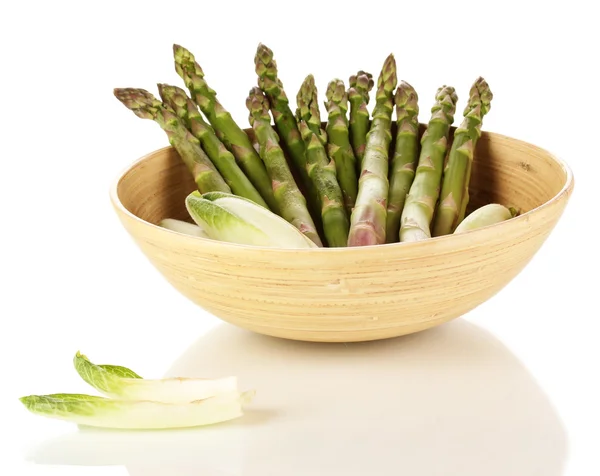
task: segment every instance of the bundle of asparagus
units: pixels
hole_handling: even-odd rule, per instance
[[[312,73],[306,77],[296,97],[296,113],[292,111],[279,74],[273,51],[264,44],[259,44],[254,59],[257,85],[250,90],[246,103],[256,143],[235,121],[206,82],[204,72],[190,51],[178,44],[173,47],[175,69],[188,91],[174,85],[158,83],[159,99],[144,89],[116,88],[114,95],[139,117],[153,120],[159,124],[195,180],[197,189],[188,196],[185,205],[194,224],[165,217],[159,224],[176,232],[198,237],[253,245],[300,248],[360,246],[415,241],[466,231],[512,218],[517,212],[500,204],[488,204],[465,217],[468,203],[471,168],[484,117],[489,111],[493,95],[486,81],[480,77],[471,85],[463,122],[451,133],[458,97],[454,87],[444,85],[437,90],[429,121],[423,134],[419,134],[419,98],[415,89],[405,81],[397,81],[396,62],[392,53],[386,58],[378,78],[372,120],[368,108],[371,91],[375,85],[372,75],[362,70],[350,77],[348,90],[341,79],[335,78],[327,84],[325,99],[327,122],[322,124],[317,88]],[[394,104],[396,115],[394,133],[393,120]]]

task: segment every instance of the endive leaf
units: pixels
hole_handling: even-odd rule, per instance
[[[454,234],[458,234],[464,232],[473,230],[505,221],[517,215],[516,210],[512,208],[508,208],[500,204],[492,203],[478,208],[465,218],[463,220],[457,227],[454,232]]]
[[[215,379],[181,378],[172,378],[151,380],[141,378],[129,369],[117,366],[95,365],[84,355],[78,352],[74,358],[74,366],[80,376],[89,384],[100,392],[109,397],[124,400],[147,400],[166,403],[186,403],[192,401],[204,399],[223,393],[237,392],[237,377],[230,377]]]
[[[226,193],[218,192],[211,192],[201,195],[197,192],[192,192],[186,199],[186,207],[192,218],[212,239],[241,244],[282,248],[312,248],[317,246],[296,228],[281,217],[247,199]]]
[[[122,378],[129,378],[140,379],[143,378],[130,369],[121,366],[111,365],[97,365],[99,367],[115,376]]]
[[[208,238],[207,234],[202,228],[197,225],[180,220],[169,218],[162,220],[158,225],[162,227],[179,233],[206,238]]]
[[[34,395],[23,397],[20,400],[29,411],[35,414],[89,426],[120,429],[156,429],[189,427],[212,424],[234,419],[243,415],[242,405],[250,401],[254,393],[229,392],[213,397],[186,403],[164,403],[149,401],[137,401],[115,400],[101,397],[77,394]]]

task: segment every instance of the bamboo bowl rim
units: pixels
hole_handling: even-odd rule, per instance
[[[565,183],[559,192],[550,199],[540,205],[509,220],[460,233],[456,235],[452,234],[429,238],[425,240],[414,242],[401,242],[355,247],[327,247],[305,248],[278,248],[263,246],[239,244],[193,236],[186,237],[211,246],[218,246],[224,249],[228,249],[259,251],[270,251],[280,253],[356,253],[357,250],[362,251],[390,249],[394,247],[403,247],[409,250],[416,250],[422,247],[429,247],[436,243],[444,242],[449,244],[450,240],[462,241],[465,236],[472,236],[491,229],[499,229],[509,222],[521,221],[525,222],[532,215],[540,212],[571,193],[574,187],[574,176],[572,170],[567,163],[548,150],[531,143],[495,132],[483,131],[481,135],[520,142],[536,148],[546,154],[561,167],[565,175]],[[154,224],[139,217],[131,212],[124,206],[119,197],[118,188],[121,182],[130,171],[145,161],[151,156],[162,151],[172,149],[172,146],[166,146],[148,153],[123,168],[111,184],[109,192],[111,202],[116,209],[130,218],[145,226],[152,227],[161,232],[173,234],[179,236],[182,234]]]

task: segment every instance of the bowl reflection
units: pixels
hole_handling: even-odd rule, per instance
[[[433,330],[389,340],[346,344],[319,344],[266,337],[223,324],[200,339],[175,362],[167,375],[208,377],[237,374],[242,388],[255,388],[258,394],[243,418],[220,425],[190,430],[139,432],[84,430],[49,441],[31,451],[29,459],[42,464],[125,465],[131,475],[290,475],[409,475],[514,476],[536,474],[560,476],[567,451],[565,433],[555,411],[528,371],[509,350],[487,331],[459,319]]]

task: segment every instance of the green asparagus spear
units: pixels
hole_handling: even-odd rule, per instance
[[[464,217],[468,200],[468,191],[474,151],[478,140],[481,135],[481,128],[483,117],[489,112],[493,95],[487,83],[483,78],[479,77],[471,87],[468,103],[463,112],[464,119],[460,126],[455,130],[454,137],[444,171],[441,193],[433,225],[433,236],[440,236],[452,233]]]
[[[427,128],[421,139],[421,150],[415,177],[412,184],[401,216],[400,241],[418,241],[431,237],[430,227],[440,191],[440,185],[444,160],[446,154],[450,127],[453,122],[457,99],[454,87],[444,86],[437,90],[435,103],[431,110],[432,115]]]
[[[262,43],[258,45],[254,60],[255,64],[255,70],[258,76],[258,85],[268,98],[276,129],[283,145],[291,160],[292,165],[300,183],[300,187],[305,190],[309,207],[317,219],[319,210],[319,201],[317,192],[307,172],[306,151],[305,143],[302,139],[294,114],[289,106],[289,102],[281,81],[278,77],[277,65],[273,55],[273,51]],[[316,220],[318,225],[320,220]]]
[[[249,113],[249,120],[254,130],[260,146],[260,155],[265,165],[273,185],[274,196],[277,201],[281,216],[293,225],[316,244],[322,247],[322,243],[317,232],[312,218],[307,208],[306,201],[293,178],[283,151],[279,144],[279,137],[271,125],[268,101],[259,87],[250,90],[246,103]]]
[[[320,111],[318,106],[317,89],[315,85],[313,75],[308,75],[302,84],[297,96],[297,116],[300,131],[306,146],[307,171],[319,195],[324,233],[328,246],[333,247],[343,247],[347,246],[349,226],[348,217],[345,210],[342,191],[336,177],[336,170],[335,163],[329,160],[325,147],[327,143],[327,134],[321,127]]]
[[[365,152],[366,142],[366,137],[369,130],[369,112],[367,106],[369,102],[369,94],[374,85],[374,82],[371,74],[361,70],[355,75],[350,76],[349,83],[348,95],[350,103],[350,114],[349,129],[352,146],[357,160],[357,170],[360,172],[362,160]]]
[[[328,112],[327,134],[328,140],[328,153],[335,165],[338,179],[344,198],[347,213],[350,215],[354,207],[358,190],[358,182],[356,170],[356,159],[350,141],[347,115],[348,107],[348,97],[343,80],[335,79],[329,83],[326,93],[327,100],[325,104]]]
[[[386,207],[389,186],[388,177],[388,166],[389,146],[392,138],[391,129],[391,118],[393,110],[393,95],[397,82],[395,58],[391,53],[386,59],[379,77],[375,105],[371,127],[367,135],[367,141],[360,174],[358,195],[355,207],[351,216],[351,224],[348,246],[358,246],[384,244],[386,240]]]
[[[418,157],[418,134],[419,130],[418,115],[418,96],[412,85],[402,81],[396,90],[395,99],[397,122],[395,149],[391,164],[390,183],[387,206],[386,233],[386,242],[391,243],[399,241],[400,220],[406,198],[415,175],[416,164]]]
[[[139,117],[145,119],[151,119],[158,123],[168,136],[170,143],[175,149],[192,174],[200,192],[205,193],[213,191],[231,192],[230,188],[201,148],[198,140],[188,131],[183,122],[172,110],[166,107],[148,91],[142,89],[124,88],[118,88],[114,90],[114,94],[127,108],[131,110]]]
[[[233,119],[230,113],[221,105],[216,96],[216,92],[210,88],[204,79],[204,73],[191,52],[179,45],[173,45],[175,69],[184,82],[191,94],[192,100],[197,104],[208,119],[220,139],[236,158],[242,169],[268,205],[271,210],[278,212],[276,202],[274,198],[270,180],[263,163],[254,148],[249,138]]]
[[[165,84],[157,84],[162,101],[171,108],[200,142],[204,150],[230,187],[234,194],[247,198],[264,207],[269,208],[256,189],[237,164],[233,155],[218,138],[212,128],[202,117],[197,107],[184,90],[178,87]]]

